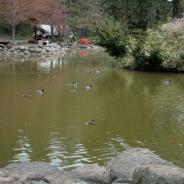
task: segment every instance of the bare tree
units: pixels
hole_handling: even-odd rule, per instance
[[[11,27],[12,31],[12,38],[14,41],[15,37],[16,28],[18,24],[26,21],[30,21],[33,25],[41,24],[49,24],[53,26],[54,25],[62,25],[64,21],[64,15],[62,7],[60,5],[57,0],[0,0],[0,20],[2,23],[7,25]]]
[[[32,1],[26,0],[28,1],[22,0],[0,0],[1,4],[0,14],[1,18],[1,22],[2,22],[7,25],[11,27],[12,31],[12,40],[15,40],[15,36],[16,28],[18,24],[27,20],[28,10],[29,12],[30,2]]]
[[[57,26],[59,31],[64,22],[64,13],[63,9],[60,4],[59,4],[57,0],[32,0],[30,16],[30,19],[34,26],[36,26],[39,24],[47,24],[51,25],[51,30],[52,40],[54,36],[53,31],[53,26]]]

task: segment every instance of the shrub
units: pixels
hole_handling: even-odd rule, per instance
[[[147,35],[141,39],[139,37],[136,47],[133,51],[134,63],[134,69],[139,70],[158,71],[162,70],[163,71],[184,71],[183,69],[184,63],[184,52],[183,54],[184,46],[184,38],[183,34],[180,33],[168,32],[157,29],[158,30],[151,30],[147,31]]]
[[[108,19],[110,20],[105,21],[105,23],[99,27],[97,29],[97,34],[99,38],[98,43],[100,46],[104,47],[111,56],[118,58],[125,56],[127,50],[126,45],[127,45],[127,41],[126,26],[122,24],[123,23],[117,21],[112,18]]]

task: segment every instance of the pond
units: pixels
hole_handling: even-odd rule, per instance
[[[106,54],[93,52],[89,53],[83,51],[80,53],[70,53],[63,57],[56,56],[44,58],[21,59],[16,61],[4,59],[0,61],[0,153],[0,167],[3,167],[10,163],[18,162],[41,161],[45,161],[57,166],[62,169],[71,169],[84,164],[98,163],[103,166],[112,158],[121,151],[133,147],[140,147],[147,148],[153,151],[164,159],[171,161],[180,166],[184,167],[184,74],[154,73],[133,72],[116,69],[113,59]],[[43,95],[36,94],[37,89],[46,89]],[[85,122],[95,119],[95,124],[89,124],[87,127]],[[88,85],[92,85],[92,90],[87,90],[84,88]],[[74,81],[78,84],[77,89],[73,85],[69,85]]]

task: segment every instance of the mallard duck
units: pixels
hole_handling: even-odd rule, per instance
[[[171,80],[165,80],[164,79],[163,84],[167,85],[171,84]]]
[[[36,90],[36,95],[40,96],[44,95],[45,91],[45,89],[39,89],[41,90]]]
[[[72,81],[72,83],[65,83],[66,86],[71,86],[76,82]]]
[[[31,93],[29,92],[25,92],[21,95],[24,97],[30,97],[31,95]]]
[[[90,120],[84,123],[86,126],[91,125],[95,125],[96,123],[94,119]]]
[[[98,68],[96,72],[98,73],[96,74],[98,74],[102,73],[101,72],[100,68],[99,70]]]
[[[72,84],[73,89],[78,89],[78,83],[77,83],[73,81]]]
[[[84,88],[89,91],[90,90],[94,87],[92,85],[88,85]]]

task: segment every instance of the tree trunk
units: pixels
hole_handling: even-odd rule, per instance
[[[51,40],[54,41],[54,32],[53,25],[51,25]]]
[[[34,41],[37,41],[37,27],[38,26],[34,25]]]
[[[175,18],[182,18],[182,11],[181,0],[173,0],[173,13],[172,17]]]
[[[12,37],[13,43],[15,40],[15,36],[16,26],[14,25],[12,25]]]
[[[15,31],[16,27],[15,18],[15,12],[16,4],[16,0],[13,0],[13,9],[12,16],[13,20],[12,27],[12,37],[13,43],[15,40]]]
[[[127,21],[128,19],[128,0],[123,0],[123,9],[124,13],[123,11],[123,17],[124,21]]]
[[[151,27],[150,14],[149,10],[147,10],[147,28]]]

